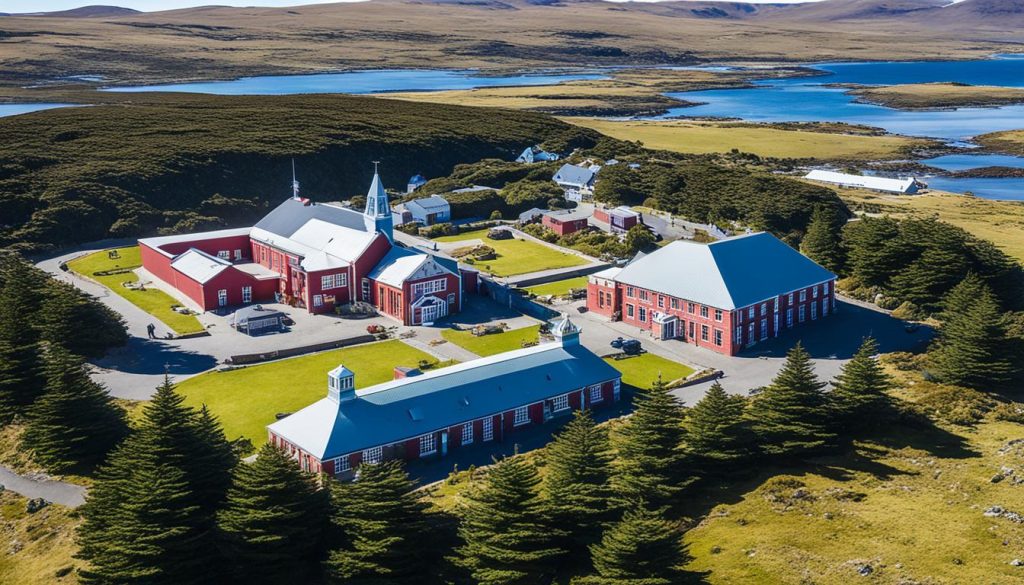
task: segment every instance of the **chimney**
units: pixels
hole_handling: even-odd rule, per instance
[[[355,399],[354,373],[343,365],[339,365],[338,367],[328,373],[328,388],[327,397],[335,402],[339,403]]]
[[[414,368],[399,366],[395,366],[393,373],[393,379],[396,380],[420,375],[422,372],[418,368]]]

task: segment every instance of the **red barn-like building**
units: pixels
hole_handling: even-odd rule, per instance
[[[357,301],[369,302],[382,312],[408,325],[429,322],[461,310],[462,276],[457,262],[422,251],[403,248],[393,242],[391,209],[379,177],[375,172],[364,212],[327,204],[317,204],[295,197],[285,201],[252,227],[184,235],[149,238],[139,240],[143,267],[154,277],[162,280],[205,310],[209,310],[277,299],[315,313],[331,311],[337,306]]]
[[[542,213],[542,225],[560,235],[565,235],[579,231],[587,228],[589,214],[585,212],[573,210],[560,210],[558,211],[550,211]]]
[[[835,308],[835,275],[771,235],[764,232],[724,239],[710,244],[681,241],[674,242],[652,253],[639,256],[622,268],[612,268],[589,276],[587,307],[592,312],[625,322],[650,331],[659,339],[678,339],[728,355],[735,355],[745,348],[778,335],[780,331],[829,315]]]

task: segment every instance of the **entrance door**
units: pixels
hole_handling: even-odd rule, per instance
[[[677,322],[675,320],[671,320],[663,323],[663,339],[672,339],[676,337],[675,331]]]
[[[218,292],[218,306],[223,307],[227,305],[227,289],[220,289]]]

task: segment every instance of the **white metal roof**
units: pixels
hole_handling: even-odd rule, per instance
[[[172,255],[160,249],[160,247],[168,244],[206,240],[217,238],[248,235],[252,228],[248,227],[237,228],[196,233],[151,237],[139,239],[139,244],[144,244],[151,248],[155,249],[166,255]]]
[[[232,265],[237,269],[251,275],[261,280],[266,279],[273,279],[282,278],[279,273],[254,262],[246,262]]]
[[[613,266],[589,275],[592,277],[604,279],[615,279],[619,274],[622,270],[622,268]]]
[[[811,170],[804,178],[812,180],[847,186],[853,186],[882,191],[905,193],[911,190],[916,180],[914,177],[899,179],[887,178],[883,177],[855,175],[823,170]]]
[[[197,249],[193,248],[177,256],[171,263],[172,267],[193,280],[201,284],[207,282],[231,266],[231,262],[208,254]]]
[[[309,272],[344,267],[358,259],[378,234],[358,230],[314,218],[308,220],[289,237],[282,236],[257,227],[252,228],[251,237],[256,240],[297,255],[303,258],[301,265],[303,269]]]
[[[427,254],[410,250],[406,248],[394,247],[384,257],[369,275],[371,279],[400,289],[405,281],[452,273]]]

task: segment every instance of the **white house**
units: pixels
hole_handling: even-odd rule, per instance
[[[904,178],[887,178],[883,177],[855,175],[823,170],[812,170],[803,178],[811,180],[828,183],[844,187],[864,188],[876,191],[906,194],[913,194],[917,193],[921,185],[914,177]]]
[[[596,171],[589,168],[566,163],[553,175],[553,181],[563,189],[566,199],[578,202],[593,195],[593,190],[596,180]]]
[[[409,212],[413,221],[416,221],[424,225],[431,225],[450,221],[451,217],[450,205],[444,198],[438,195],[432,195],[429,197],[407,201],[404,205],[405,210]]]

